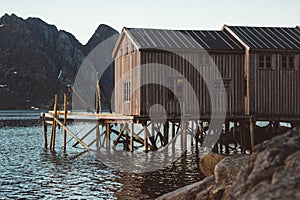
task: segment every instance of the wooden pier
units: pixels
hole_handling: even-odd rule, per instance
[[[178,144],[183,152],[187,151],[187,146],[193,146],[200,147],[202,144],[209,128],[210,116],[204,116],[198,117],[186,115],[187,116],[161,117],[157,117],[126,115],[114,113],[82,112],[73,112],[67,110],[67,96],[65,93],[64,98],[63,110],[58,109],[58,99],[56,94],[54,100],[54,110],[47,113],[41,113],[41,118],[44,135],[44,148],[49,149],[54,152],[55,148],[57,130],[57,126],[63,129],[63,149],[66,153],[66,146],[72,142],[73,147],[80,145],[87,151],[92,150],[97,151],[102,148],[107,149],[124,148],[122,149],[132,152],[136,149],[143,148],[143,152],[155,151],[171,145],[176,145],[177,138],[180,138],[180,143]],[[215,152],[224,153],[228,153],[233,150],[243,153],[250,153],[256,142],[254,133],[257,128],[255,125],[256,119],[252,116],[226,116],[224,123],[223,130],[219,130],[221,133],[219,140],[211,147]],[[73,123],[85,123],[90,126],[85,130],[71,130],[68,125]],[[47,139],[47,125],[51,125],[51,129],[48,143]]]

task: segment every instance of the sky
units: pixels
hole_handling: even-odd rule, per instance
[[[231,25],[258,26],[275,26],[294,27],[300,24],[300,0],[294,0],[205,0],[126,0],[33,0],[0,0],[0,15],[15,13],[14,14],[25,19],[29,17],[38,17],[50,24],[56,25],[58,29],[65,30],[71,33],[83,44],[87,42],[100,24],[107,24],[120,32],[123,27],[134,27],[153,28],[176,29],[209,30],[220,30],[224,24]]]

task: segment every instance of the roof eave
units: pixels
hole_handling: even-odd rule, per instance
[[[124,38],[125,34],[130,40],[136,49],[139,50],[140,48],[140,46],[139,45],[130,32],[130,30],[129,30],[125,27],[123,27],[119,37],[118,38],[112,53],[112,58],[116,58],[116,55],[122,40]]]
[[[229,32],[233,37],[245,47],[245,49],[249,51],[250,49],[250,47],[241,39],[239,39],[241,38],[237,36],[234,32],[234,31],[231,30],[230,27],[225,24],[224,25],[221,30],[223,31],[225,30]]]

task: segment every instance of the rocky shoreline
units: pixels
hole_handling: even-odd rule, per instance
[[[232,156],[223,156],[216,154],[209,154],[204,157],[200,158],[200,169],[207,176],[203,180],[166,194],[158,198],[160,200],[176,200],[191,199],[203,200],[211,199],[215,200],[224,199],[228,200],[235,199],[296,199],[300,199],[300,192],[299,188],[300,182],[300,126],[272,139],[264,142],[255,146],[253,153],[249,155],[244,154]]]

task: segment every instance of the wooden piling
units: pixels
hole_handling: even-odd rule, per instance
[[[67,94],[64,94],[64,125],[67,126]],[[65,129],[64,130],[64,134],[63,149],[65,153],[66,151],[66,147],[67,137],[67,133]]]
[[[172,140],[175,136],[175,130],[176,126],[175,128],[175,122],[172,122]]]
[[[148,142],[147,131],[148,133],[147,127],[147,123],[145,120],[142,124],[144,132],[144,152],[146,152],[147,154],[148,150]]]
[[[191,132],[190,137],[191,135],[190,139],[191,145],[193,148],[194,144],[193,142],[194,136],[194,121],[192,121],[191,124]]]
[[[55,143],[56,127],[56,122],[54,119],[52,126],[51,141],[50,147],[51,151],[54,151],[55,147]],[[54,112],[53,117],[56,118],[57,116],[57,106],[58,98],[57,94],[55,94],[54,101]]]
[[[226,121],[225,124],[225,138],[228,138],[230,126],[230,122],[228,121]],[[225,139],[225,145],[224,143],[225,147],[225,153],[228,154],[229,154],[229,142],[231,142],[226,140],[228,139]]]
[[[134,150],[134,135],[133,137],[134,129],[134,123],[132,122],[130,122],[130,152],[133,152]]]
[[[181,134],[182,138],[181,136],[182,144],[182,150],[184,154],[187,150],[187,131],[188,123],[184,121],[183,123],[182,121],[182,132]]]
[[[255,122],[253,118],[250,118],[249,123],[250,123],[249,126],[250,124],[249,128],[250,136],[251,148],[251,152],[252,154],[255,145],[254,130]]]
[[[100,149],[100,145],[101,141],[100,140],[100,134],[99,125],[97,122],[96,131],[96,150],[98,151]]]
[[[95,100],[96,106],[95,104],[96,112],[97,114],[101,112],[101,107],[100,94],[99,79],[99,75],[97,71],[96,76],[96,82],[97,80],[96,87],[96,102]]]
[[[110,130],[111,126],[110,128],[110,123],[106,123],[106,133],[105,131],[106,139],[106,148],[109,149],[110,147],[110,133],[111,131]]]
[[[167,120],[164,125],[164,133],[163,142],[163,146],[166,146],[168,144],[169,138],[169,123]]]
[[[47,142],[47,126],[45,117],[45,113],[42,113],[42,124],[44,136],[44,149],[46,150],[48,145]]]

